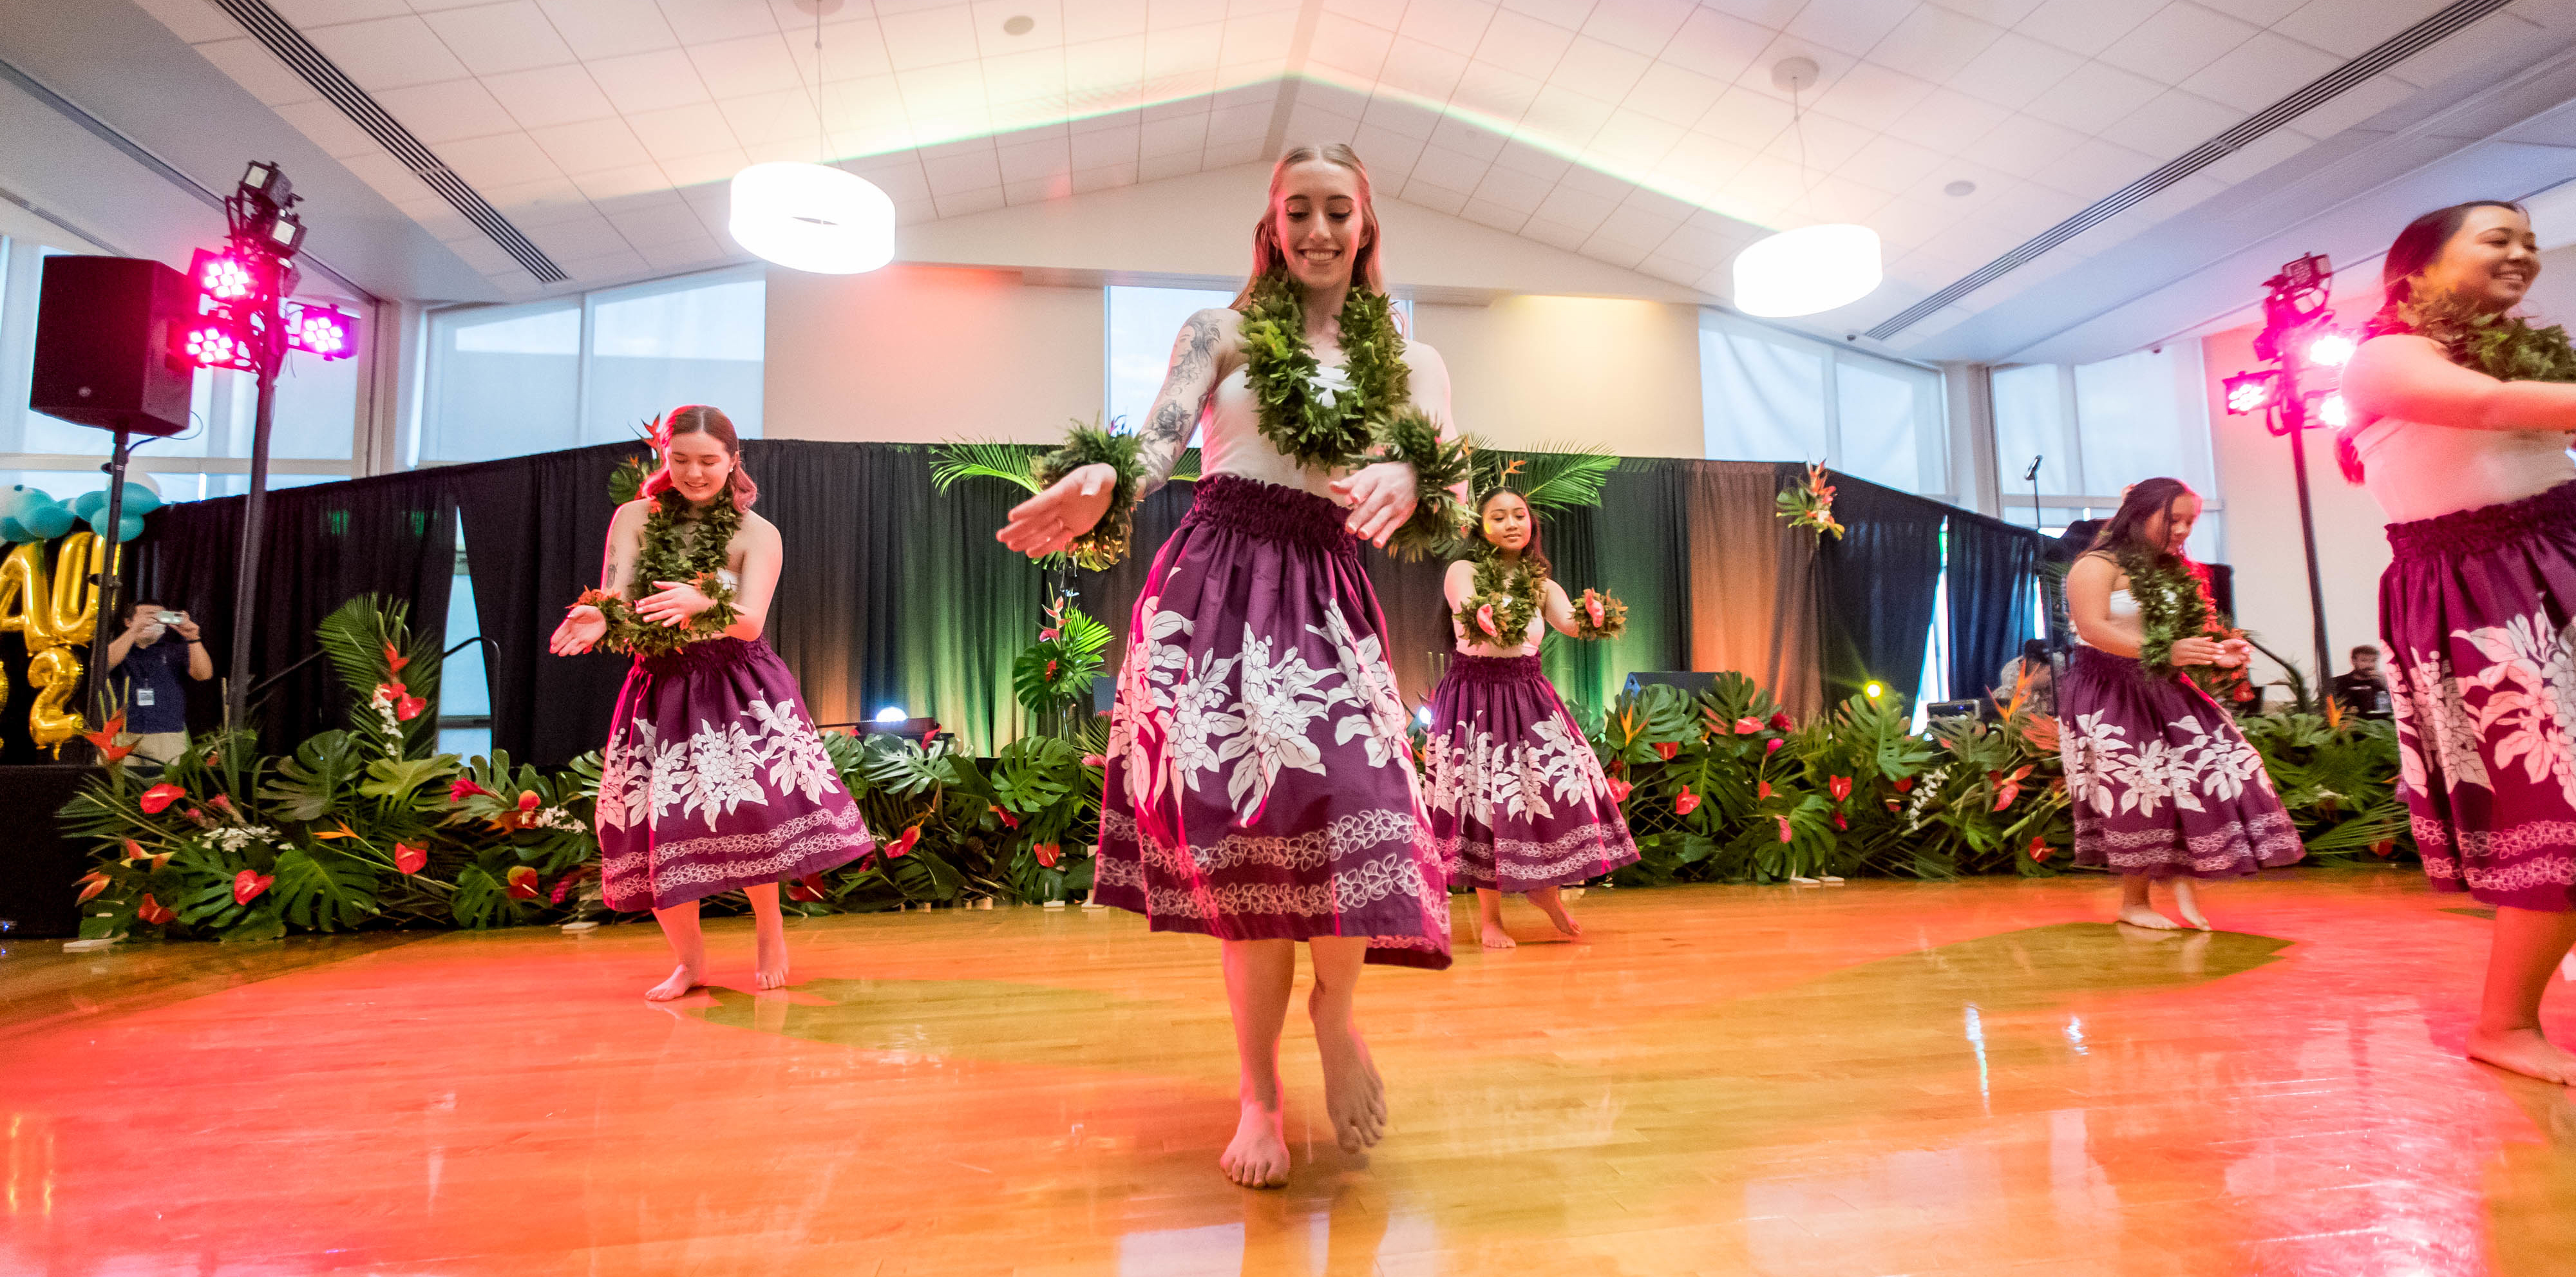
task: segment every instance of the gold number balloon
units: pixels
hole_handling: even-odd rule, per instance
[[[56,642],[73,645],[87,644],[93,636],[99,619],[100,595],[95,583],[108,569],[110,546],[106,540],[88,532],[77,532],[63,539],[51,580],[49,625]]]
[[[36,655],[29,663],[29,678],[38,693],[29,713],[30,734],[39,747],[53,749],[79,735],[84,727],[83,715],[71,708],[82,687],[83,668],[74,648],[58,645]]]
[[[94,636],[99,619],[99,599],[94,578],[106,568],[111,550],[106,542],[86,531],[65,537],[52,572],[48,573],[43,544],[21,544],[0,558],[0,632],[20,631],[30,656],[28,678],[38,695],[29,712],[30,734],[40,747],[54,748],[80,734],[86,721],[75,708],[84,670],[77,647]],[[6,705],[6,687],[0,687],[0,705]]]

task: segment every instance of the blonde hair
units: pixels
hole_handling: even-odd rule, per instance
[[[1296,146],[1282,155],[1273,168],[1266,205],[1253,233],[1253,263],[1251,276],[1229,307],[1238,311],[1246,309],[1255,285],[1266,276],[1286,270],[1286,252],[1278,240],[1278,205],[1286,173],[1295,165],[1319,161],[1346,169],[1357,178],[1363,241],[1353,257],[1352,284],[1374,292],[1384,292],[1379,253],[1382,235],[1373,204],[1372,187],[1366,168],[1347,143]]]

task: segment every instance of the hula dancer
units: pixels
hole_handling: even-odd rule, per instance
[[[620,695],[605,753],[596,814],[606,904],[615,910],[653,910],[679,963],[669,977],[646,992],[651,1000],[673,1000],[705,981],[699,900],[742,889],[756,914],[756,987],[783,988],[789,968],[777,890],[783,880],[836,868],[870,852],[873,841],[825,751],[793,677],[760,635],[781,567],[781,540],[775,525],[749,511],[757,489],[742,468],[734,425],[716,408],[693,404],[672,410],[655,431],[665,464],[611,522],[600,588],[586,593],[553,634],[551,650],[576,655],[601,644],[636,658]]]
[[[2061,754],[2075,819],[2075,863],[2112,869],[2122,875],[2121,923],[2168,931],[2178,925],[2150,903],[2150,882],[2170,880],[2177,909],[2193,928],[2211,929],[2195,901],[2195,881],[2246,875],[2299,860],[2304,850],[2258,754],[2223,707],[2185,673],[2193,669],[2213,683],[2247,663],[2250,645],[2221,626],[2197,570],[2181,552],[2201,508],[2200,498],[2177,479],[2159,478],[2138,482],[2069,573],[2065,593],[2079,639],[2057,693]]]
[[[2552,971],[2576,942],[2576,709],[2576,472],[2567,452],[2576,415],[2576,352],[2559,326],[2536,330],[2511,315],[2542,266],[2528,218],[2517,204],[2476,201],[2428,213],[2403,229],[2384,259],[2385,303],[2342,379],[2351,416],[2337,434],[2347,476],[2364,484],[2386,513],[2394,560],[2381,579],[2380,626],[2387,647],[2405,796],[2427,877],[2437,890],[2467,892],[2496,910],[2482,1002],[2465,1053],[2504,1069],[2560,1084],[2576,1083],[2576,1056],[2544,1038],[2538,1010]]]
[[[1579,608],[1553,578],[1528,501],[1506,486],[1482,498],[1471,558],[1450,565],[1445,583],[1457,648],[1433,696],[1429,762],[1431,822],[1452,879],[1476,888],[1481,944],[1490,950],[1516,947],[1499,914],[1503,893],[1526,894],[1565,937],[1581,937],[1582,929],[1565,911],[1559,888],[1606,874],[1640,858],[1598,758],[1539,666],[1542,624],[1575,638],[1615,637],[1624,624],[1624,605],[1588,589]]]
[[[1277,163],[1254,237],[1254,274],[1230,309],[1201,310],[1183,326],[1161,394],[1137,435],[1084,433],[1038,466],[1049,487],[1014,510],[999,539],[1032,556],[1067,551],[1093,566],[1123,554],[1133,503],[1162,482],[1202,417],[1204,474],[1188,518],[1160,550],[1134,613],[1109,738],[1095,900],[1147,915],[1153,929],[1219,937],[1242,1074],[1240,1123],[1220,1165],[1244,1186],[1283,1185],[1288,1170],[1276,1054],[1302,940],[1315,971],[1308,1004],[1322,1058],[1327,1109],[1340,1146],[1354,1153],[1378,1141],[1387,1119],[1382,1087],[1353,1021],[1353,991],[1364,961],[1443,969],[1450,963],[1447,892],[1408,758],[1407,718],[1383,652],[1384,618],[1358,557],[1358,539],[1402,548],[1450,541],[1460,521],[1467,457],[1449,424],[1447,371],[1433,350],[1399,332],[1379,276],[1379,231],[1364,167],[1345,145],[1293,149]]]

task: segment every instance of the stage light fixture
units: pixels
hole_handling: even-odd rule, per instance
[[[250,369],[255,366],[250,348],[223,322],[204,322],[187,329],[183,339],[182,352],[185,358],[201,366],[211,368]]]
[[[331,360],[351,357],[356,351],[358,318],[332,306],[306,303],[287,303],[285,329],[289,346]]]
[[[238,186],[243,192],[255,195],[276,206],[285,207],[292,199],[292,184],[276,164],[263,161],[250,162]]]
[[[2350,415],[2348,405],[2339,393],[2325,395],[2317,404],[2316,419],[2326,427],[2339,429],[2348,423]]]
[[[1883,696],[1886,689],[1882,683],[1872,680],[1866,684],[1863,690],[1866,697],[1872,700],[1877,700]]]
[[[752,165],[738,172],[732,180],[728,229],[737,243],[757,257],[794,269],[827,274],[856,274],[879,269],[893,258],[896,209],[884,191],[856,174],[815,163],[771,162]]]
[[[2320,367],[2341,367],[2346,365],[2357,349],[2357,344],[2351,335],[2337,330],[2327,330],[2309,342],[2306,353],[2307,362]]]
[[[874,721],[880,724],[892,724],[905,722],[909,714],[901,707],[888,706],[879,710],[874,717]]]
[[[200,249],[193,254],[191,275],[201,293],[214,300],[227,302],[250,298],[258,289],[258,277],[248,264],[230,254]]]
[[[2266,370],[2244,373],[2224,378],[2224,384],[2227,409],[2230,414],[2241,415],[2261,412],[2272,403],[2278,378],[2274,372]]]
[[[1732,265],[1734,306],[1748,314],[1767,317],[1793,317],[1819,313],[1857,301],[1875,290],[1883,280],[1882,247],[1878,234],[1864,225],[1841,223],[1810,226],[1776,234],[1751,245],[1736,256]]]

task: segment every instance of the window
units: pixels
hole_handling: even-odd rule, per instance
[[[1845,473],[1905,491],[1937,496],[1949,491],[1943,385],[1937,372],[1832,346],[1707,309],[1700,329],[1706,457],[1731,460],[1821,462]]]
[[[1157,397],[1168,370],[1176,337],[1190,316],[1203,309],[1228,307],[1236,295],[1235,290],[1142,286],[1110,286],[1105,289],[1106,323],[1105,411],[1107,419],[1132,429],[1141,425]],[[1412,301],[1400,297],[1393,302],[1397,323],[1406,333],[1413,331]],[[1191,447],[1199,443],[1194,433]]]
[[[460,528],[442,649],[456,649],[442,663],[439,682],[438,735],[440,751],[468,757],[487,756],[491,749],[491,710],[488,679],[482,643],[469,641],[478,637],[480,628],[467,553]]]
[[[454,308],[430,316],[425,401],[410,455],[412,465],[465,462],[632,439],[640,426],[680,403],[708,403],[724,409],[744,437],[760,436],[765,335],[765,278],[755,271],[728,271],[537,303]]]
[[[1994,370],[1992,380],[1999,489],[2005,518],[2025,526],[2057,527],[2081,519],[2107,517],[2118,505],[2125,486],[2160,475],[2179,478],[2203,495],[2204,511],[2187,547],[2190,554],[2205,561],[2224,561],[2224,513],[2217,497],[2198,343],[2178,343],[2087,365],[2027,365]],[[2036,483],[2023,477],[2039,459]]]

